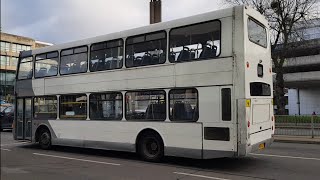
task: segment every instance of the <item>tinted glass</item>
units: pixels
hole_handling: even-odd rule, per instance
[[[248,34],[250,41],[251,41],[263,47],[267,47],[267,35],[265,27],[259,23],[258,23],[254,20],[250,18],[248,20]]]
[[[104,94],[91,94],[90,97],[90,119],[93,120],[121,120],[122,118],[122,94],[120,93],[106,93]]]
[[[52,53],[51,53],[39,55],[36,56],[35,69],[35,77],[38,78],[57,75],[58,71],[58,53],[56,52]]]
[[[254,82],[250,83],[250,92],[251,96],[271,96],[271,89],[269,84],[258,82]]]
[[[231,119],[231,89],[229,88],[225,88],[221,89],[221,96],[222,112],[222,120],[225,121],[230,121]]]
[[[133,67],[149,65],[160,64],[165,62],[166,58],[166,45],[167,47],[166,33],[164,32],[158,32],[156,33],[148,34],[139,36],[129,37],[126,42],[126,67]]]
[[[60,119],[70,119],[85,120],[87,117],[87,96],[84,94],[80,95],[64,95],[60,96]]]
[[[221,43],[221,27],[220,21],[212,21],[209,22],[193,25],[172,29],[170,32],[170,51],[169,58],[170,62],[176,62],[192,60],[213,58],[217,57],[220,53],[221,49],[220,45]]]
[[[171,122],[172,121],[197,121],[199,117],[198,102],[198,93],[196,89],[179,89],[175,90],[171,90],[169,93],[170,107],[169,112]]]
[[[57,97],[53,96],[51,97],[35,97],[34,100],[34,119],[56,119],[57,117]]]
[[[115,40],[117,41],[106,42],[95,44],[91,46],[90,61],[90,71],[100,71],[105,70],[118,69],[122,67],[123,63],[123,44],[122,40]]]
[[[32,57],[28,57],[21,59],[18,73],[18,79],[32,79],[33,73],[33,68]]]
[[[61,51],[61,55],[60,74],[64,75],[66,74],[70,74],[86,72],[87,70],[87,47],[81,47],[79,48],[75,48],[74,53],[73,52],[72,54],[70,49]],[[80,53],[75,53],[78,52]]]
[[[129,120],[156,120],[161,121],[166,119],[166,108],[165,91],[157,90],[155,91],[151,91],[131,92],[127,92],[126,95],[126,119]]]

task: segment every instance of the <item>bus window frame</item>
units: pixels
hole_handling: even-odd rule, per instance
[[[88,64],[89,56],[88,58],[90,51],[89,53],[89,49],[88,45],[82,45],[80,46],[79,46],[63,49],[60,50],[59,59],[59,75],[62,76],[66,76],[70,75],[77,74],[87,73],[89,68]],[[87,66],[85,67],[87,68],[86,71],[82,72],[71,73],[65,74],[61,74],[61,58],[65,56],[68,56],[78,54],[84,53],[85,52],[75,53],[74,52],[74,50],[78,48],[83,48],[81,47],[86,47],[87,50],[86,53],[87,54],[86,59]],[[62,52],[67,50],[71,50],[72,48],[73,52],[72,54],[65,55],[62,55]]]
[[[164,92],[164,99],[166,104],[164,105],[167,107],[167,94],[165,90],[163,89],[145,89],[143,90],[134,90],[126,91],[124,95],[124,102],[123,100],[125,107],[124,105],[123,111],[124,109],[124,113],[123,115],[125,119],[125,121],[134,122],[165,122],[168,117],[167,116],[167,109],[166,107],[165,109],[166,113],[165,111],[165,117],[166,115],[165,119],[158,120],[142,119],[127,119],[127,103],[126,105],[127,99],[126,100],[127,93],[145,92],[156,91],[160,91]]]
[[[58,119],[59,103],[59,98],[55,95],[48,95],[44,96],[35,96],[31,99],[33,99],[33,106],[32,119],[35,120],[46,120],[50,118],[37,118],[33,117],[35,116],[35,100],[36,98],[40,98],[55,97],[57,102],[56,106],[57,104],[56,113],[56,118],[53,120],[57,120]]]
[[[268,41],[268,37],[267,30],[266,26],[264,25],[260,22],[254,18],[250,16],[248,16],[247,21],[247,33],[249,41],[250,41],[255,44],[267,49],[268,45],[269,45]],[[250,20],[254,22],[258,25],[264,29],[266,36],[266,46],[263,46],[263,45],[256,42],[252,40],[251,39],[249,35],[249,22]]]
[[[168,113],[170,122],[177,123],[195,123],[199,121],[200,117],[200,113],[199,109],[200,111],[199,105],[200,107],[199,98],[199,92],[197,88],[195,87],[187,87],[185,88],[178,88],[170,89],[168,93],[168,101],[169,101],[167,105],[168,109]],[[172,117],[171,119],[170,110],[170,95],[171,91],[176,90],[186,90],[189,89],[194,89],[196,91],[197,95],[197,104],[198,118],[195,120],[174,120]]]
[[[71,94],[60,94],[58,100],[58,106],[59,110],[58,108],[59,113],[57,117],[60,119],[58,120],[63,120],[63,121],[67,120],[76,121],[86,121],[88,118],[88,99],[89,101],[87,93],[73,93]],[[87,100],[85,104],[86,104],[86,111],[85,115],[87,117],[82,119],[78,118],[61,118],[61,106],[62,108],[61,103],[62,103],[61,99],[63,99],[60,97],[65,96],[76,96],[79,95],[85,95],[87,98]]]
[[[87,71],[88,70],[91,72],[96,72],[107,71],[119,69],[122,69],[125,63],[125,40],[122,38],[117,38],[119,39],[114,39],[100,42],[96,42],[92,44],[90,44],[89,49],[88,56],[89,54],[88,63],[88,67]],[[107,43],[110,42],[120,41],[120,39],[122,43],[122,52],[123,50],[122,54],[123,58],[122,59],[122,63],[121,67],[116,68],[112,69],[108,69],[92,71],[91,68],[90,63],[91,65],[91,52],[99,51],[104,50],[115,48],[115,47],[108,48],[108,47],[96,50],[92,50],[92,46],[103,43],[105,43],[107,47]],[[121,47],[121,46],[117,46],[117,47]]]
[[[170,48],[171,42],[171,31],[176,29],[188,27],[203,24],[217,21],[218,22],[219,22],[219,36],[220,44],[219,42],[220,50],[218,54],[217,54],[215,58],[203,58],[193,59],[181,61],[170,62],[169,58],[168,57],[169,62],[174,64],[175,63],[182,63],[198,61],[209,60],[216,59],[220,58],[222,50],[222,23],[220,19],[213,19],[215,20],[210,20],[197,23],[191,24],[175,27],[170,29],[168,34],[169,38],[168,43],[168,56],[170,56],[170,52],[171,46]]]
[[[34,60],[34,71],[36,67],[36,62],[38,61],[45,60],[49,59],[47,57],[48,54],[57,52],[58,53],[57,57],[53,57],[56,58],[57,58],[57,73],[54,75],[40,77],[36,77],[35,73],[34,72],[34,77],[35,79],[39,79],[43,78],[50,77],[58,76],[60,69],[60,54],[58,50],[54,51],[52,51],[44,53],[38,54],[35,55]],[[39,56],[40,55],[46,55],[46,57],[47,58],[43,59],[36,60],[37,56]]]
[[[19,79],[20,70],[20,66],[22,59],[31,57],[32,59],[33,60],[29,61],[33,63],[32,68],[34,68],[34,55],[30,55],[28,56],[21,56],[19,57],[17,66],[16,79],[17,81],[26,80],[30,80],[30,79],[32,80],[34,76],[34,69],[32,69],[32,74],[31,78]]]
[[[124,48],[124,64],[126,69],[132,68],[136,68],[141,67],[150,66],[164,64],[167,62],[167,56],[169,51],[168,50],[168,36],[169,36],[166,30],[164,29],[160,30],[159,30],[152,32],[150,32],[142,34],[135,35],[126,37],[125,39]],[[144,40],[143,42],[133,43],[128,45],[130,45],[139,44],[147,42],[161,40],[165,40],[166,42],[165,44],[166,50],[163,52],[166,53],[165,57],[165,61],[157,64],[150,64],[146,65],[132,66],[128,67],[127,62],[127,57],[126,59],[127,52],[126,54],[127,48],[128,42],[127,42],[129,38],[133,38],[138,37],[140,36],[144,36]],[[156,34],[157,33],[164,33],[165,35],[165,37],[163,39],[151,40],[146,41],[146,36],[154,34]]]
[[[89,117],[90,121],[121,121],[123,119],[124,115],[124,109],[123,104],[125,100],[124,101],[124,96],[122,92],[120,91],[111,91],[113,92],[109,91],[111,92],[102,92],[90,93],[89,98]],[[121,101],[122,107],[122,114],[121,118],[117,119],[111,119],[113,120],[107,119],[91,119],[90,102],[92,94],[93,95],[100,95],[103,94],[121,94],[121,99],[122,97]]]

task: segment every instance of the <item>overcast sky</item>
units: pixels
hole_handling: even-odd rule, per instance
[[[10,33],[30,37],[37,40],[57,44],[110,33],[147,25],[149,24],[149,4],[150,0],[1,0],[1,26],[2,32]],[[211,11],[226,7],[221,0],[162,0],[162,21],[166,21]]]

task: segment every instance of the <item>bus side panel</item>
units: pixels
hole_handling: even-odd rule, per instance
[[[67,121],[63,120],[50,120],[48,122],[52,130],[53,136],[53,144],[60,145],[83,147],[92,148],[118,150],[135,152],[135,147],[136,139],[139,133],[144,129],[152,129],[158,132],[164,141],[166,155],[175,156],[197,158],[202,158],[202,123],[189,123],[143,122],[105,121],[81,121],[71,120]],[[178,131],[182,129],[184,131]]]
[[[222,105],[221,90],[225,88],[232,90],[232,86],[214,86],[210,87],[202,87],[198,88],[199,94],[199,115],[200,113],[199,122],[203,122],[203,158],[205,159],[223,157],[230,157],[235,155],[236,150],[237,134],[236,127],[234,119],[228,120],[222,120]],[[232,115],[232,109],[231,112]]]

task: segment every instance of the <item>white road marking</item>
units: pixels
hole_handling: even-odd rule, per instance
[[[30,142],[18,142],[16,143],[6,144],[2,144],[0,145],[1,147],[6,146],[16,145],[28,143]]]
[[[313,160],[320,161],[320,159],[318,158],[314,158],[302,157],[288,156],[278,155],[266,154],[262,154],[250,153],[251,155],[260,156],[274,157],[287,158],[297,159],[308,160]]]
[[[174,172],[172,173],[182,175],[196,177],[209,179],[220,180],[229,180],[231,179],[227,179],[215,177],[208,176],[195,174],[192,174],[180,172]]]
[[[74,158],[70,157],[59,156],[46,154],[36,153],[32,153],[35,155],[44,156],[58,158],[64,159],[75,160],[79,161],[88,162],[101,164],[110,165],[119,166],[122,164],[112,163],[104,162],[91,160],[83,159]]]
[[[12,151],[9,149],[0,148],[1,150],[8,151]]]

